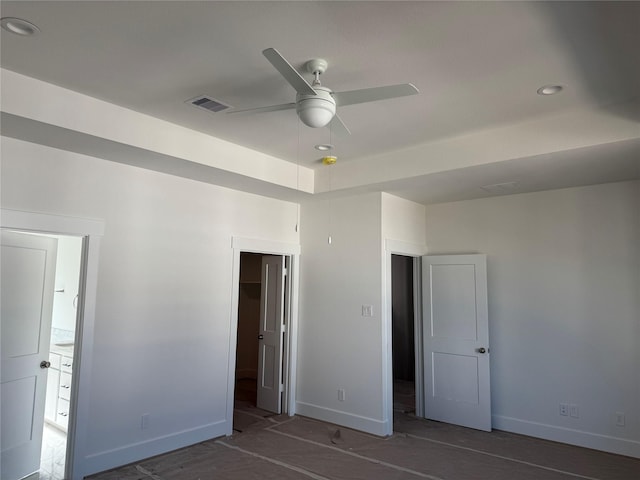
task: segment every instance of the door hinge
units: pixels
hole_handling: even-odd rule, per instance
[[[279,386],[279,392],[282,393],[284,392],[284,384],[281,383]]]

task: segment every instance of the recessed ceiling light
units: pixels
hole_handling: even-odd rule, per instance
[[[542,87],[540,87],[536,92],[540,95],[553,95],[558,93],[562,91],[564,87],[560,85],[546,85]]]
[[[9,17],[5,17],[0,19],[0,24],[3,29],[9,32],[17,35],[26,36],[31,36],[39,33],[40,29],[35,25],[25,20],[19,18]]]
[[[320,151],[329,151],[333,149],[333,145],[329,144],[317,144],[319,145],[315,145],[314,148]]]

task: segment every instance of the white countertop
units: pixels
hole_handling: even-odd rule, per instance
[[[63,345],[51,344],[50,347],[50,352],[66,356],[68,356],[72,357],[74,353],[74,345],[65,344]]]

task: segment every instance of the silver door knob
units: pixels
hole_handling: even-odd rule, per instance
[[[48,361],[42,361],[40,364],[40,368],[45,369],[50,367],[50,362]]]
[[[476,349],[477,352],[481,354],[482,354],[486,353],[486,349],[483,347],[479,347],[481,348]]]

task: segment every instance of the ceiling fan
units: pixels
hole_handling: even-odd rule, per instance
[[[304,67],[307,73],[313,74],[314,78],[311,86],[302,76],[275,48],[267,48],[262,52],[265,57],[297,92],[296,101],[284,104],[232,111],[228,114],[268,112],[291,109],[295,108],[300,120],[306,125],[313,128],[319,128],[329,125],[336,130],[349,134],[349,130],[336,113],[336,108],[344,106],[412,95],[420,93],[413,84],[400,84],[339,92],[335,92],[320,83],[319,76],[327,70],[328,62],[322,59],[313,59],[306,62]]]

